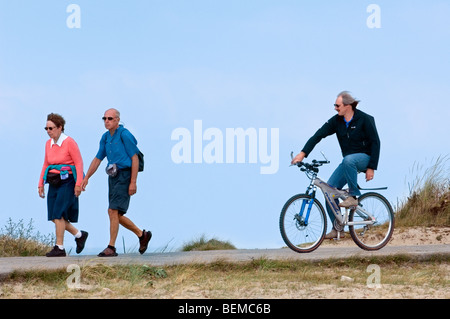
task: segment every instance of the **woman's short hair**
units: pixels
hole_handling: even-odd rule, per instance
[[[61,115],[54,113],[49,113],[47,117],[47,121],[52,121],[58,128],[60,127],[62,128],[62,132],[64,132],[64,128],[65,124],[66,123],[64,119]]]

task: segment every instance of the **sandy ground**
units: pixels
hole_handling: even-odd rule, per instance
[[[413,228],[394,229],[394,233],[390,242],[389,243],[390,246],[415,245],[450,244],[450,227],[415,227]],[[356,244],[352,240],[350,235],[346,233],[345,238],[339,241],[329,240],[325,240],[322,245],[353,246]]]
[[[242,287],[235,291],[229,291],[226,298],[250,299],[268,298],[279,299],[450,299],[450,285],[444,285],[437,286],[426,282],[421,285],[413,284],[409,285],[393,284],[383,284],[370,286],[366,284],[357,284],[353,278],[339,275],[339,283],[315,285],[295,280],[285,282],[280,286],[274,282],[272,288],[268,288],[266,283],[262,282],[253,284],[249,287]],[[450,244],[450,227],[415,227],[395,230],[389,245],[393,246],[414,245]],[[216,293],[194,285],[182,287],[177,291],[169,296],[159,295],[158,298],[216,298]],[[324,241],[322,245],[356,246],[348,233],[345,238],[339,241],[329,240]],[[450,283],[450,264],[441,264],[438,271],[445,276],[445,281]],[[424,276],[429,276],[425,270]],[[158,289],[154,292],[158,294]]]
[[[405,229],[395,230],[390,245],[409,245],[432,244],[450,244],[450,227],[419,227],[417,228],[409,228]]]

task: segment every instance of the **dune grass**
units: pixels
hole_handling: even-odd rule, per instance
[[[54,244],[55,240],[55,234],[43,235],[34,229],[33,218],[25,225],[22,219],[15,223],[10,217],[5,226],[0,229],[0,257],[27,256],[41,256],[48,252]]]
[[[205,235],[203,235],[196,239],[184,244],[181,249],[181,251],[196,251],[219,250],[225,250],[236,249],[236,247],[228,241],[223,241],[215,238],[207,239]]]
[[[439,157],[427,167],[423,165],[415,164],[411,171],[411,175],[415,177],[412,182],[408,182],[410,195],[399,207],[396,213],[396,227],[431,226],[450,226],[450,176],[449,157]]]

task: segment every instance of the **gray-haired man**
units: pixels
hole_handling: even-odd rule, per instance
[[[344,91],[338,94],[334,107],[338,114],[329,119],[307,142],[300,153],[292,160],[292,164],[303,161],[303,159],[309,155],[317,143],[329,135],[336,134],[344,158],[342,162],[336,169],[328,181],[329,184],[339,189],[343,188],[345,184],[348,184],[350,196],[338,205],[341,207],[349,207],[358,205],[357,196],[361,195],[360,191],[357,186],[357,176],[358,172],[365,172],[367,181],[372,180],[378,165],[380,150],[380,142],[376,127],[374,118],[356,108],[359,102],[353,98],[349,92]],[[325,238],[329,239],[337,237],[337,232],[334,228]],[[334,222],[335,217],[327,203],[327,210],[332,222]]]

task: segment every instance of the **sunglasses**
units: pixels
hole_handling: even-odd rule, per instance
[[[343,106],[343,104],[339,105],[340,104],[334,104],[334,107],[339,108],[341,106]]]
[[[43,128],[47,131],[53,131],[51,130],[58,128],[56,127],[45,127]]]
[[[102,117],[103,122],[104,121],[109,120],[107,121],[112,121],[115,117]]]

